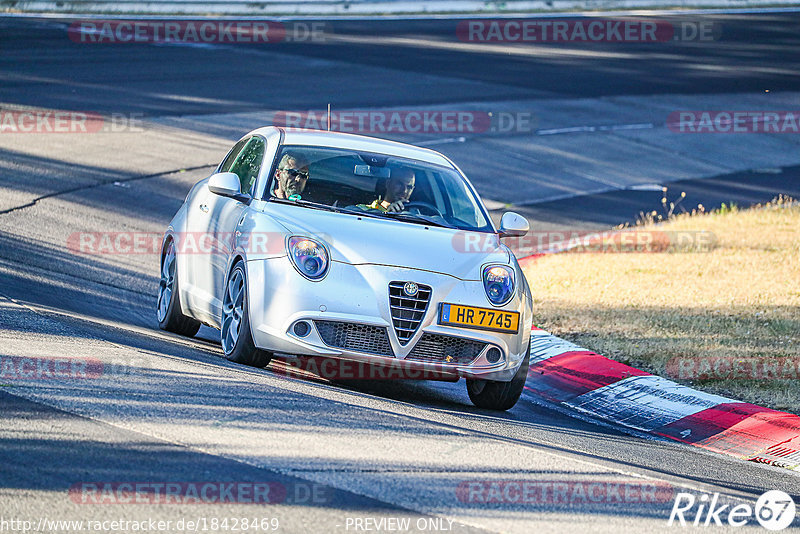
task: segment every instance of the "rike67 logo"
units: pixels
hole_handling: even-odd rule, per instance
[[[791,496],[781,490],[772,490],[766,492],[759,497],[754,506],[748,503],[733,504],[731,501],[723,503],[718,492],[712,495],[703,494],[698,497],[691,493],[681,492],[676,495],[672,510],[667,525],[672,526],[676,523],[682,527],[693,526],[707,527],[713,524],[719,526],[741,527],[749,524],[753,518],[763,527],[772,531],[782,530],[792,525],[796,516],[796,506]]]

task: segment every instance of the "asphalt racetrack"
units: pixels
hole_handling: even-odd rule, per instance
[[[609,227],[657,206],[663,188],[687,191],[687,203],[764,202],[781,193],[800,195],[800,133],[695,134],[678,131],[668,117],[680,110],[797,111],[800,62],[799,13],[658,15],[656,19],[676,25],[709,23],[716,28],[713,39],[640,43],[483,43],[458,40],[456,19],[324,21],[324,40],[259,44],[87,43],[68,38],[69,19],[0,17],[0,112],[20,113],[30,109],[88,112],[116,118],[116,126],[92,133],[12,132],[0,133],[0,359],[85,357],[102,362],[103,372],[85,379],[0,380],[0,496],[3,521],[30,521],[28,532],[132,532],[131,521],[148,522],[146,532],[245,531],[241,518],[257,518],[259,529],[288,532],[422,531],[493,532],[641,532],[671,530],[667,523],[676,493],[718,494],[727,503],[752,503],[766,490],[781,489],[800,501],[800,478],[791,472],[636,436],[544,408],[526,393],[514,409],[500,414],[473,408],[461,383],[375,381],[339,384],[311,376],[285,376],[279,363],[262,370],[226,362],[214,330],[204,327],[194,340],[158,331],[155,315],[159,254],[81,254],[70,245],[81,232],[135,232],[159,236],[194,182],[206,177],[240,135],[275,120],[276,112],[333,110],[468,112],[496,121],[482,131],[383,131],[366,133],[430,146],[455,159],[496,213],[509,205],[531,217],[534,228]],[[240,497],[214,502],[127,501],[114,489],[125,483],[243,487]],[[525,497],[466,491],[470,483],[507,485],[511,481],[546,493]],[[268,484],[276,502],[249,504],[255,484]],[[579,497],[592,484],[607,488],[598,500]],[[708,526],[713,530],[761,530],[753,519],[746,528]]]

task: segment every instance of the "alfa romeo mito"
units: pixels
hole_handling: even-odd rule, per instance
[[[351,134],[266,127],[252,131],[236,143],[211,176],[194,185],[163,236],[157,316],[161,329],[193,337],[202,323],[219,330],[223,354],[233,362],[259,367],[267,366],[275,355],[294,358],[324,357],[374,366],[401,365],[407,370],[431,371],[445,380],[465,379],[469,398],[478,407],[506,411],[518,401],[527,376],[532,315],[531,291],[516,259],[500,238],[526,235],[529,223],[520,215],[507,211],[497,229],[471,183],[452,161],[438,152],[410,145]]]

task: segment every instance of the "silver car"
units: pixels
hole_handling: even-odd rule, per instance
[[[188,336],[195,335],[202,323],[220,330],[222,348],[228,360],[258,367],[266,366],[275,355],[296,360],[320,358],[362,365],[403,369],[396,377],[413,376],[446,380],[465,378],[469,397],[476,406],[506,411],[518,401],[527,376],[532,315],[531,291],[515,257],[499,238],[526,234],[529,223],[516,213],[504,213],[498,231],[470,182],[446,156],[434,151],[395,142],[340,133],[267,127],[252,131],[236,143],[212,175],[194,185],[164,234],[157,314],[161,329]]]

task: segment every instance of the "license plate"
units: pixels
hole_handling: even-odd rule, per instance
[[[458,327],[469,328],[507,333],[518,333],[520,313],[453,304],[443,303],[440,308],[439,324]]]

